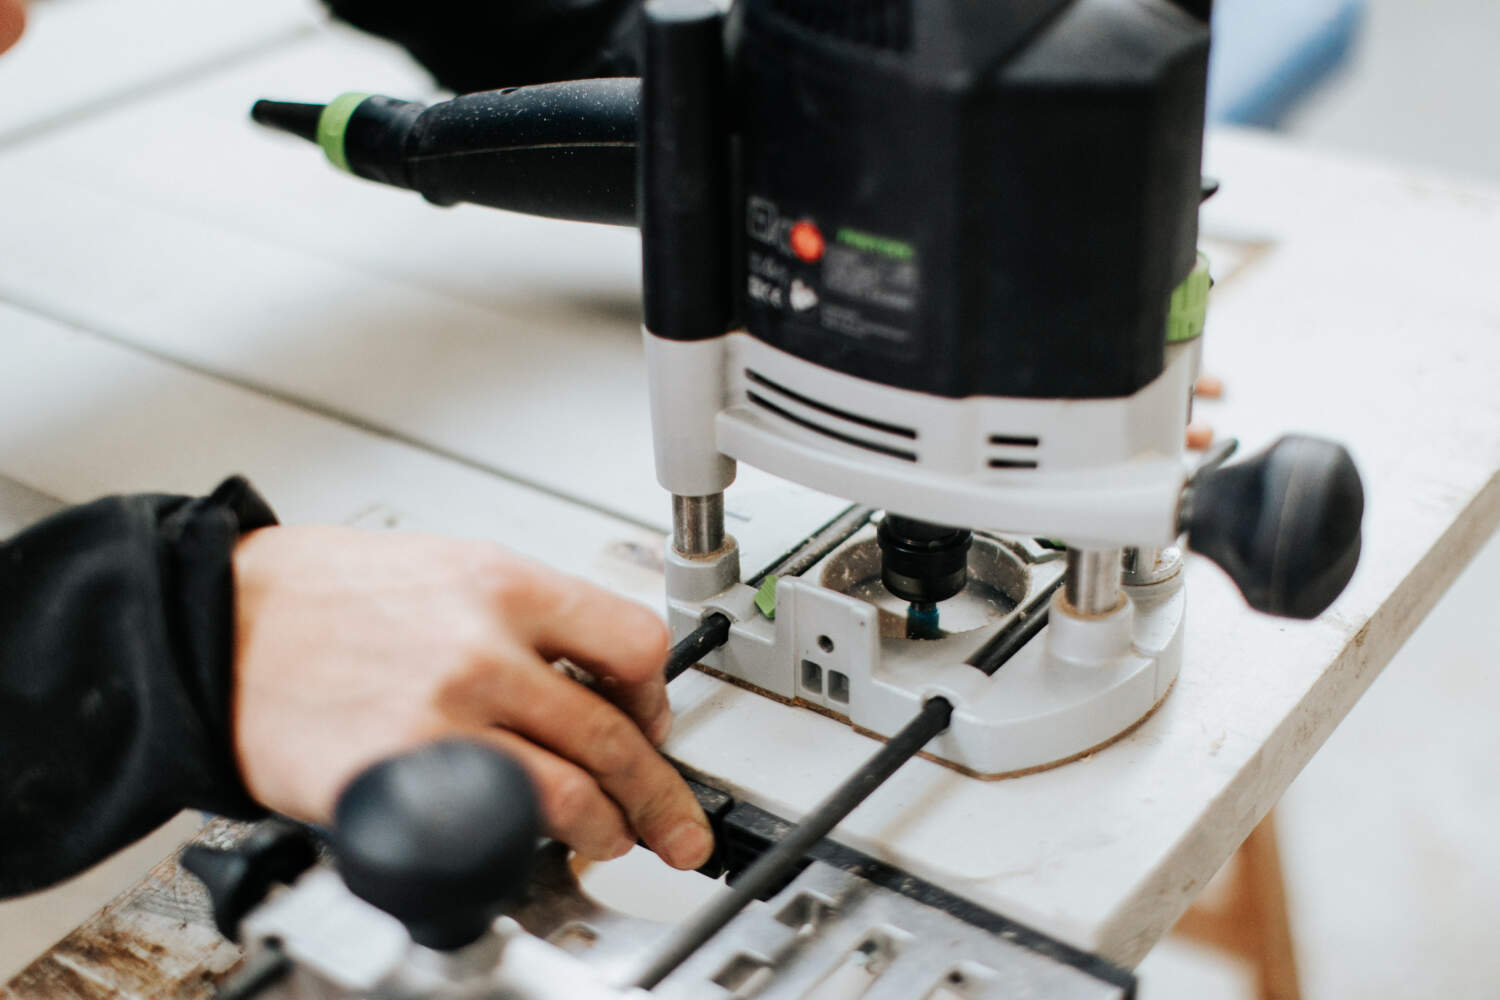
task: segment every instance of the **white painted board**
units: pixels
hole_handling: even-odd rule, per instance
[[[523,482],[658,529],[668,528],[669,502],[655,480],[639,319],[639,246],[635,230],[554,222],[470,207],[438,210],[411,193],[371,185],[332,170],[314,146],[252,125],[247,110],[258,96],[326,98],[351,87],[419,96],[429,85],[407,59],[352,33],[325,33],[0,155],[0,185],[28,193],[0,229],[0,294],[35,310],[451,454]],[[842,504],[799,488],[782,493],[807,523],[824,523]],[[742,495],[782,488],[779,480],[747,469],[730,497],[731,514],[744,513]],[[114,162],[101,162],[100,150],[125,150]]]
[[[131,97],[196,76],[312,31],[321,18],[314,0],[260,0],[250,3],[207,3],[200,0],[34,0],[29,6],[28,26],[20,42],[0,62],[0,146],[41,129],[127,102]]]
[[[0,303],[0,474],[48,497],[72,504],[123,491],[206,493],[228,474],[246,474],[287,522],[344,522],[365,527],[422,530],[495,541],[567,572],[577,574],[661,609],[661,535],[370,433],[144,355]]]
[[[663,610],[663,534],[271,398],[0,303],[0,537],[65,502],[77,504],[108,493],[154,491],[204,494],[228,474],[243,473],[266,495],[284,521],[325,521],[371,528],[417,530],[488,539]],[[744,566],[760,568],[817,526],[815,514],[827,500],[798,487],[745,491],[730,527],[743,537]]]

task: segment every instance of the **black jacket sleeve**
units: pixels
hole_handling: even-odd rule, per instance
[[[335,15],[360,28],[394,40],[405,47],[445,87],[459,94],[505,87],[595,77],[639,75],[639,14],[642,0],[429,0],[423,4],[402,0],[324,0]]]
[[[115,496],[57,513],[0,546],[0,897],[31,891],[75,873],[143,835],[187,806],[247,819],[261,812],[243,788],[234,760],[230,729],[234,630],[232,548],[242,533],[276,522],[270,508],[243,479],[233,478],[205,498],[158,495]]]

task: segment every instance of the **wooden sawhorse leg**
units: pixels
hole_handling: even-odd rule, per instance
[[[1195,905],[1183,915],[1172,932],[1245,959],[1255,968],[1258,1000],[1301,1000],[1285,896],[1285,889],[1276,838],[1273,811],[1254,829],[1231,860],[1227,898],[1222,905],[1211,908]]]

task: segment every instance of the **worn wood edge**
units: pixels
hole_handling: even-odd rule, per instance
[[[212,1000],[218,980],[242,961],[241,948],[221,937],[215,928],[208,896],[197,880],[178,865],[176,851],[153,868],[142,881],[126,890],[0,987],[0,1000],[43,1000],[113,998],[127,1000]],[[249,826],[221,818],[210,821],[190,842],[218,848],[231,846],[243,837]]]
[[[1200,825],[1159,860],[1152,873],[1100,928],[1095,940],[1081,945],[1125,967],[1134,967],[1176,923],[1212,875],[1234,854],[1449,588],[1500,524],[1500,474],[1497,470],[1406,577],[1351,636],[1335,660],[1227,786],[1220,797],[1239,805],[1232,826]],[[1201,878],[1188,872],[1209,872]]]

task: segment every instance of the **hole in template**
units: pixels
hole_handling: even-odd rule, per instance
[[[818,925],[832,909],[826,901],[812,895],[803,892],[786,904],[776,915],[776,920],[785,926],[798,930],[814,931]]]
[[[712,982],[731,993],[735,998],[751,996],[770,976],[771,970],[767,963],[757,958],[740,953],[728,963],[713,977]]]
[[[823,672],[821,666],[810,660],[803,660],[801,668],[802,672],[802,687],[807,691],[821,695],[823,691]]]
[[[847,998],[863,997],[896,957],[896,948],[893,941],[883,932],[877,931],[844,956],[843,961],[820,982],[811,996]]]
[[[834,642],[828,635],[820,635],[817,639],[817,644],[822,651],[826,653],[832,653],[835,648]]]
[[[961,968],[954,968],[945,974],[941,981],[923,996],[923,1000],[967,1000],[983,989],[983,977],[976,979],[967,974]]]
[[[850,688],[848,676],[838,671],[830,670],[828,674],[828,694],[832,700],[843,703],[848,703],[850,696]]]

